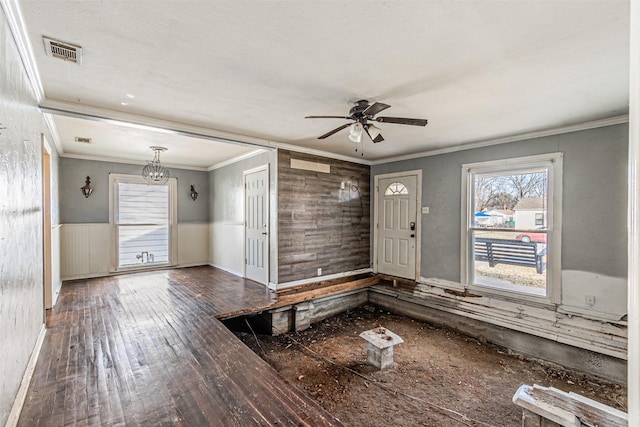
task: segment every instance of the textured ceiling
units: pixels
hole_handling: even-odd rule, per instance
[[[629,52],[629,5],[627,1],[219,1],[126,1],[19,1],[47,100],[74,103],[76,108],[94,107],[351,156],[357,156],[345,130],[321,141],[316,137],[344,123],[340,119],[304,120],[305,115],[346,115],[353,101],[363,98],[392,105],[382,115],[427,118],[430,122],[425,128],[380,123],[386,141],[376,144],[365,141],[363,159],[370,160],[440,149],[627,114]],[[97,140],[104,131],[114,140],[94,155],[125,159],[135,151],[147,153],[149,145],[143,137],[127,138],[118,131],[110,133],[98,122],[87,122],[82,134]],[[43,35],[82,46],[85,55],[80,66],[46,56],[41,39]],[[191,164],[181,156],[192,153],[193,166],[222,161],[222,150],[205,140],[199,149],[195,140],[174,163]],[[77,122],[57,119],[65,154],[78,154],[81,148],[69,141]],[[171,152],[186,141],[178,141],[164,157],[171,164]],[[210,151],[219,157],[204,160]]]

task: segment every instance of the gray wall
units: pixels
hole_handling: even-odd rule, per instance
[[[243,227],[244,219],[244,201],[243,172],[269,163],[270,199],[270,230],[274,230],[274,220],[277,210],[276,189],[276,150],[267,150],[261,153],[209,172],[210,204],[210,222],[225,227]],[[269,281],[275,283],[275,271],[276,261],[274,256],[270,256]],[[275,248],[277,244],[276,234],[272,232],[270,236],[269,248]],[[243,248],[243,242],[235,242],[228,247]],[[241,249],[239,249],[238,259],[245,257]],[[214,235],[212,239],[221,238]]]
[[[236,224],[244,222],[243,205],[244,207],[243,172],[266,164],[270,164],[270,187],[272,207],[275,207],[275,184],[276,180],[275,155],[275,151],[269,150],[261,153],[209,172],[210,200],[210,221],[214,222]],[[272,213],[276,211],[270,209]]]
[[[627,124],[607,127],[433,156],[372,166],[372,176],[386,173],[418,169],[423,170],[422,195],[422,206],[430,206],[430,214],[422,216],[421,276],[439,278],[460,282],[461,164],[555,152],[564,152],[563,193],[562,270],[579,270],[621,278],[626,277],[627,263],[626,217],[627,211],[627,152],[628,130]]]
[[[109,223],[109,173],[140,175],[143,165],[138,165],[67,158],[60,158],[59,166],[60,223]],[[209,218],[209,185],[208,172],[170,168],[171,177],[177,178],[178,184],[178,222],[207,222]],[[91,178],[91,184],[94,188],[93,194],[88,198],[83,197],[80,189],[85,183],[85,178],[88,174]],[[194,185],[199,195],[195,203],[190,197],[190,185]]]
[[[39,110],[4,14],[0,15],[0,100],[0,127],[7,127],[0,130],[0,348],[2,352],[0,359],[0,425],[5,425],[43,323],[43,262],[42,201],[42,153],[41,134],[45,132],[43,118]]]

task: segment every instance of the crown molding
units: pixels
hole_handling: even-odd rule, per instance
[[[44,121],[51,134],[52,139],[56,150],[59,155],[63,155],[64,151],[62,144],[61,144],[57,128],[53,117],[51,114],[43,113]]]
[[[30,42],[20,7],[17,0],[0,0],[0,5],[5,14],[19,54],[27,75],[29,83],[37,103],[39,103],[45,98],[45,94],[35,58],[33,48]],[[44,113],[44,121],[51,135],[51,138],[58,154],[63,154],[63,149],[55,123],[50,115]]]
[[[235,157],[215,164],[207,168],[208,171],[216,170],[225,166],[230,165],[249,158],[263,153],[269,150],[265,148],[266,149],[258,149],[245,154],[241,155]]]
[[[414,159],[479,148],[508,143],[574,132],[615,125],[629,122],[629,115],[622,115],[609,118],[580,123],[559,127],[498,138],[444,148],[388,158],[371,162],[372,165],[384,164],[394,162]]]
[[[39,102],[44,98],[45,94],[36,64],[32,46],[29,40],[28,33],[23,18],[22,13],[17,0],[0,0],[0,5],[4,11],[8,21],[10,29],[16,44],[20,56],[24,66],[33,92],[37,102]]]

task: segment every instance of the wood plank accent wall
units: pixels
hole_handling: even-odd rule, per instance
[[[279,283],[318,277],[318,268],[322,269],[322,276],[370,267],[370,166],[284,150],[278,150],[278,267]],[[326,164],[330,164],[330,173],[326,173],[290,168],[292,159]]]

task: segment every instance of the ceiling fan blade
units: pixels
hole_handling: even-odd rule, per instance
[[[324,139],[330,136],[351,125],[351,123],[347,123],[317,138],[320,139]]]
[[[332,118],[347,119],[351,119],[350,117],[342,116],[305,116],[305,118]]]
[[[427,119],[399,118],[401,117],[379,117],[374,119],[375,121],[383,123],[390,123],[410,125],[419,126],[424,126],[428,123]]]
[[[363,115],[369,116],[371,117],[388,108],[390,108],[390,105],[378,102],[375,102],[375,103],[366,108],[363,112]]]
[[[375,143],[381,142],[385,140],[379,132],[375,138],[374,139],[371,135],[369,131],[368,127],[364,127],[364,129],[367,134],[371,140]]]

